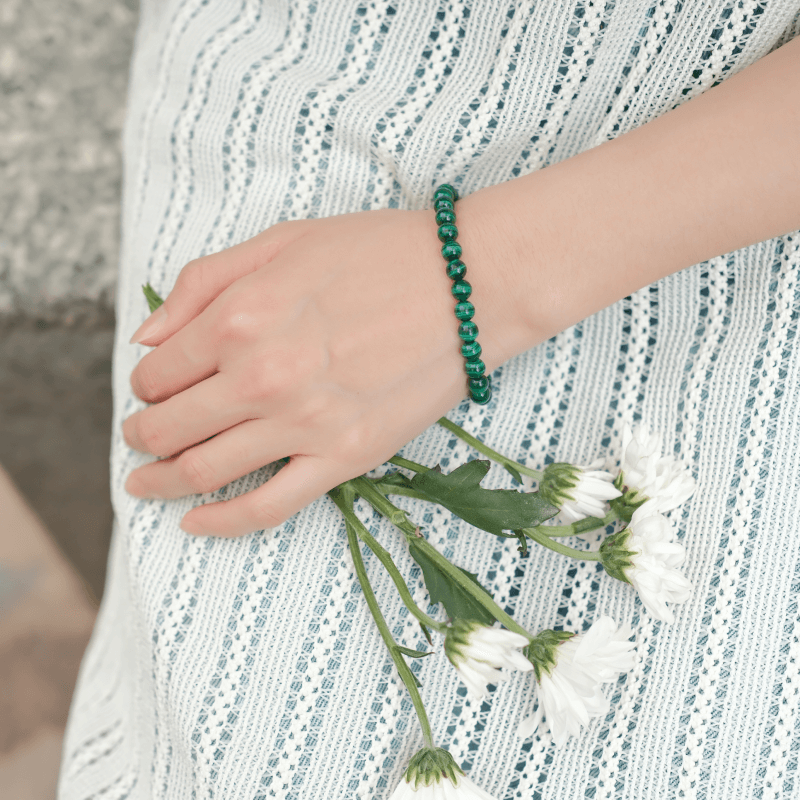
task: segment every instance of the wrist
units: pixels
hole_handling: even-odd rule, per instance
[[[530,272],[538,272],[538,257],[520,259],[516,249],[520,243],[512,234],[512,215],[506,213],[506,203],[497,195],[503,195],[506,183],[478,191],[459,200],[457,206],[458,240],[463,249],[463,260],[467,267],[465,278],[472,286],[471,300],[475,307],[474,320],[479,329],[479,340],[482,346],[482,357],[488,374],[509,359],[547,338],[530,296]]]
[[[544,169],[478,191],[461,201],[465,248],[470,267],[485,284],[485,315],[503,360],[533,346],[641,288],[693,264],[796,229],[800,223],[798,104],[790,101],[800,97],[800,40],[790,42],[707,92],[625,134]]]

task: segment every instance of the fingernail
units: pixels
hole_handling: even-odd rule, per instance
[[[130,343],[140,343],[144,340],[150,338],[156,334],[162,327],[166,321],[167,315],[166,308],[162,305],[151,314],[134,334],[131,338]]]
[[[194,535],[202,535],[206,533],[206,532],[202,527],[190,520],[182,520],[179,526],[183,531],[189,534]]]
[[[124,487],[126,492],[140,499],[163,500],[163,497],[149,490],[143,490],[137,486],[137,480],[129,475]]]

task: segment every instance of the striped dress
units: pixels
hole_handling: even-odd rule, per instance
[[[341,516],[328,497],[319,498],[278,528],[232,540],[189,537],[177,528],[182,515],[195,504],[247,491],[270,478],[275,463],[210,495],[165,502],[134,499],[122,489],[129,471],[149,460],[124,445],[120,423],[144,405],[130,393],[129,374],[147,349],[126,343],[148,312],[140,288],[147,281],[165,295],[187,261],[243,241],[278,221],[381,208],[425,209],[436,183],[451,180],[463,194],[551,165],[637,127],[705,91],[800,34],[800,2],[772,0],[143,0],[132,68],[125,135],[123,238],[117,294],[112,485],[115,520],[106,593],[78,683],[64,747],[59,800],[330,800],[389,797],[422,738],[408,695],[396,674],[355,580]],[[531,677],[520,675],[498,686],[484,703],[471,702],[440,648],[417,666],[436,741],[496,800],[800,798],[800,538],[800,351],[796,342],[800,289],[800,234],[793,233],[705,261],[658,281],[505,363],[493,374],[494,398],[486,407],[465,401],[448,415],[494,448],[536,468],[553,460],[585,463],[613,453],[625,420],[663,432],[667,449],[690,466],[700,489],[670,516],[689,555],[682,570],[695,587],[671,626],[651,619],[630,587],[609,578],[595,562],[576,562],[540,548],[521,561],[515,543],[482,533],[438,507],[408,498],[396,499],[440,550],[479,578],[525,628],[585,630],[601,613],[634,625],[637,667],[606,688],[611,710],[558,750],[545,730],[523,742],[515,730],[532,709]],[[403,448],[405,457],[447,470],[476,454],[435,425]],[[379,565],[367,554],[366,564],[394,636],[408,647],[428,648]],[[420,605],[428,607],[421,576],[392,526],[358,502],[357,512],[397,561]],[[492,468],[483,486],[513,487],[509,474]]]

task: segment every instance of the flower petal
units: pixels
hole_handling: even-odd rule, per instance
[[[618,627],[612,618],[601,615],[587,631],[560,642],[555,649],[556,666],[544,668],[538,685],[539,705],[536,714],[521,723],[519,733],[526,738],[534,733],[539,725],[543,713],[557,747],[563,744],[569,735],[578,735],[582,726],[588,725],[592,717],[607,713],[610,703],[601,690],[602,684],[616,680],[619,674],[632,668],[635,662],[635,643],[628,640],[632,632],[628,625]]]

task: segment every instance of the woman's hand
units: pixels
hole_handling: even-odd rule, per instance
[[[466,396],[466,381],[451,298],[432,211],[382,210],[309,221],[278,224],[245,243],[187,265],[165,303],[133,338],[156,349],[142,359],[130,378],[137,396],[155,405],[125,420],[124,435],[131,447],[167,458],[133,471],[126,488],[137,496],[170,498],[210,491],[283,456],[292,460],[264,485],[233,500],[195,508],[182,521],[189,532],[234,536],[277,525],[338,484],[380,465]],[[800,37],[698,97],[624,135],[544,169],[481,190],[457,202],[458,222],[486,371],[647,284],[704,259],[797,229],[800,219],[798,112],[800,96]]]
[[[381,465],[468,394],[450,288],[432,211],[381,210],[277,225],[246,242],[186,265],[163,306],[144,323],[132,340],[156,347],[135,368],[130,381],[137,396],[153,405],[127,419],[122,430],[130,447],[165,458],[131,472],[125,487],[133,495],[148,498],[171,498],[212,491],[283,456],[291,461],[261,487],[231,500],[197,507],[183,517],[182,528],[190,533],[238,536],[258,529],[275,527],[338,484]],[[487,373],[526,346],[528,333],[522,312],[517,313],[509,274],[491,260],[480,218],[467,197],[457,205],[460,234]]]

